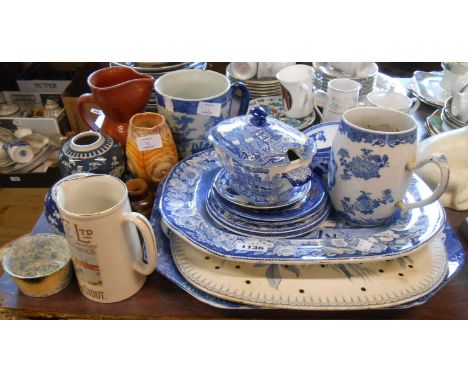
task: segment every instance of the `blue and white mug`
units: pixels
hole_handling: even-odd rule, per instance
[[[244,115],[247,111],[249,104],[249,92],[246,86],[240,82],[231,84],[228,78],[222,74],[212,71],[206,71],[194,69],[181,70],[165,74],[158,79],[154,85],[157,97],[158,113],[164,115],[172,133],[178,149],[179,159],[211,147],[208,138],[208,133],[211,127],[215,126],[223,120],[232,117],[232,103],[234,94],[239,88],[241,96],[240,108],[236,115]]]
[[[394,110],[369,107],[349,109],[343,115],[331,149],[327,186],[331,201],[340,218],[354,224],[364,226],[374,226],[389,223],[398,211],[402,213],[413,208],[418,208],[436,201],[446,189],[449,177],[448,159],[442,155],[431,155],[416,162],[417,128],[415,121],[407,114]],[[425,199],[407,204],[402,201],[407,192],[414,170],[433,162],[440,170],[440,181],[432,195]]]

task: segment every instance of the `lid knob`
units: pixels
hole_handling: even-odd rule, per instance
[[[250,119],[250,123],[255,126],[259,127],[263,127],[268,125],[267,118],[267,113],[264,109],[263,107],[255,107],[251,109],[252,118]]]

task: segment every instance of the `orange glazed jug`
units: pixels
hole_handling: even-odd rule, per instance
[[[102,110],[105,116],[103,124],[100,131],[105,134],[109,135],[120,142],[125,146],[129,121],[132,116],[143,111],[148,103],[153,88],[154,78],[149,75],[139,73],[130,68],[122,67],[110,67],[95,71],[88,77],[87,82],[92,92],[81,95],[77,101],[77,105],[79,113],[84,121],[92,130],[99,131],[99,129],[84,107],[84,103],[97,103]]]

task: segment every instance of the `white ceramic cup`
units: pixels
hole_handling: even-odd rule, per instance
[[[311,114],[314,106],[313,101],[313,94],[312,85],[314,70],[311,66],[305,65],[290,65],[280,70],[276,75],[276,77],[280,82],[283,98],[283,104],[285,115],[291,118],[303,118]]]
[[[451,93],[454,91],[453,87],[459,78],[468,73],[468,66],[463,65],[456,63],[444,62],[441,64],[443,71],[443,77],[440,83],[440,86],[445,89]]]
[[[468,122],[468,88],[467,91],[462,93],[457,93],[453,96],[452,101],[451,112],[455,118],[456,117],[459,120],[463,122]]]
[[[288,66],[294,65],[296,63],[294,62],[259,62],[258,65],[257,74],[257,78],[261,79],[264,78],[275,78],[275,77],[280,70]]]
[[[22,164],[30,162],[34,158],[35,152],[34,148],[25,141],[18,140],[14,140],[7,143],[6,146],[7,151],[12,161]]]
[[[327,93],[322,90],[318,90],[315,92],[314,107],[323,122],[336,121],[340,120],[344,112],[358,105],[359,96],[359,92],[361,88],[361,84],[356,81],[348,79],[341,78],[332,80],[328,83]],[[325,98],[323,113],[319,110],[316,100],[319,97]]]
[[[14,130],[14,134],[16,138],[20,139],[26,136],[33,134],[33,131],[29,128],[18,128],[15,132]]]
[[[367,102],[369,106],[392,109],[403,112],[407,114],[411,115],[418,109],[420,105],[420,101],[415,97],[411,98],[402,93],[398,93],[394,91],[372,91],[367,96]]]
[[[255,62],[232,62],[230,65],[230,71],[234,78],[243,81],[248,80],[256,76],[257,72],[257,63]]]
[[[146,279],[155,269],[157,256],[156,240],[151,225],[144,216],[131,210],[125,183],[110,175],[89,174],[78,178],[70,178],[59,183],[56,188],[56,202],[63,223],[65,234],[71,250],[73,263],[81,291],[86,297],[96,302],[110,303],[127,299],[139,291]],[[143,262],[143,251],[137,231],[137,227],[140,232],[146,245],[147,263]]]

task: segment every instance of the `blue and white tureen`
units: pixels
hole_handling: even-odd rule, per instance
[[[253,206],[274,205],[280,194],[283,198],[296,197],[299,189],[304,189],[304,196],[309,188],[304,186],[310,183],[311,175],[310,164],[317,150],[315,142],[299,131],[276,119],[269,117],[263,108],[257,106],[251,110],[251,115],[240,116],[222,121],[210,131],[209,138],[215,149],[216,154],[230,179],[230,186],[247,200]]]

